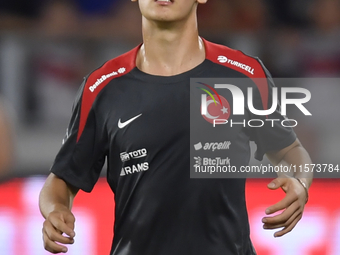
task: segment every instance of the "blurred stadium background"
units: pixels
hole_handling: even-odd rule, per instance
[[[75,94],[84,76],[106,61],[132,48],[141,42],[141,20],[137,4],[126,0],[0,0],[0,241],[0,253],[7,255],[29,255],[47,254],[43,249],[41,235],[42,220],[38,207],[38,195],[53,159],[61,144],[70,115]],[[340,116],[340,79],[332,79],[330,84],[313,82],[313,77],[340,77],[340,0],[288,0],[282,1],[260,0],[209,0],[207,4],[199,8],[200,35],[207,39],[261,58],[274,77],[295,78],[310,78],[308,84],[298,84],[311,90],[312,99],[308,107],[314,116],[304,121],[295,129],[300,139],[310,153],[314,162],[340,164],[340,136],[339,132]],[[252,238],[259,255],[340,255],[340,180],[330,179],[315,179],[304,217],[293,232],[282,238],[275,239],[272,232],[263,230],[260,221],[267,206],[281,198],[282,192],[267,191],[266,185],[269,180],[248,180],[247,195]],[[77,219],[77,239],[69,254],[95,255],[108,254],[112,237],[113,207],[113,197],[104,179],[105,169],[103,175],[92,194],[80,193],[76,199],[74,209]]]

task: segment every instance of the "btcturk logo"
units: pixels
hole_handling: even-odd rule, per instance
[[[200,84],[205,86],[206,88],[197,87],[197,88],[202,90],[207,93],[206,94],[202,94],[202,98],[201,111],[202,117],[207,121],[211,123],[213,123],[214,119],[223,119],[227,120],[230,116],[230,107],[229,103],[223,96],[219,95],[215,89],[209,85],[204,83],[198,82]],[[212,93],[208,90],[209,88],[212,92]]]

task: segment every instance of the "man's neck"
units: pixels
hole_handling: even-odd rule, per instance
[[[143,72],[155,75],[168,76],[176,75],[192,69],[204,61],[205,57],[205,50],[202,40],[199,38],[197,28],[197,23],[193,22],[170,27],[161,27],[149,22],[143,21],[143,40],[144,42],[138,53],[136,63],[137,67]]]

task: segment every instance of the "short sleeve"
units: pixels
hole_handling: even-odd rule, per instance
[[[289,122],[286,117],[281,115],[280,110],[280,104],[278,99],[278,104],[275,111],[271,115],[262,116],[256,115],[249,111],[250,119],[256,120],[257,119],[261,119],[264,126],[258,127],[248,127],[251,135],[250,140],[254,141],[257,147],[255,154],[255,158],[258,160],[262,160],[265,153],[269,151],[273,151],[280,150],[292,144],[296,139],[296,135],[292,127],[292,123]],[[273,101],[273,89],[275,86],[274,82],[268,70],[264,67],[262,63],[260,62],[264,70],[267,77],[260,82],[265,82],[266,86],[268,86],[268,98],[266,99],[260,94],[257,86],[254,86],[253,99],[253,105],[255,109],[264,110],[264,100],[266,101],[269,109],[272,107]],[[259,121],[255,124],[256,121],[254,121],[254,125],[260,126]]]
[[[84,87],[86,83],[86,78],[78,91],[73,107],[72,116],[60,149],[51,168],[51,172],[73,186],[88,192],[92,190],[99,177],[101,171],[105,161],[106,153],[106,143],[104,125],[96,118],[95,107],[92,105],[85,121],[84,127],[80,130],[80,119],[82,107],[85,102],[83,102]]]

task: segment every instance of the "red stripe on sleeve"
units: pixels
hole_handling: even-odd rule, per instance
[[[138,46],[130,51],[118,57],[107,62],[101,67],[93,72],[88,78],[85,85],[81,101],[81,108],[79,125],[77,139],[77,143],[80,138],[85,127],[87,121],[88,115],[95,100],[100,91],[112,80],[116,78],[120,77],[128,73],[136,66],[135,62],[137,53],[140,46]]]
[[[259,90],[264,110],[268,110],[268,98],[269,90],[268,86],[267,77],[263,67],[259,61],[255,58],[246,55],[240,51],[234,50],[222,45],[215,44],[203,39],[205,46],[206,54],[206,58],[211,61],[218,64],[222,65],[237,71],[244,74],[253,80],[257,86]],[[258,78],[266,78],[264,79],[256,79]]]

